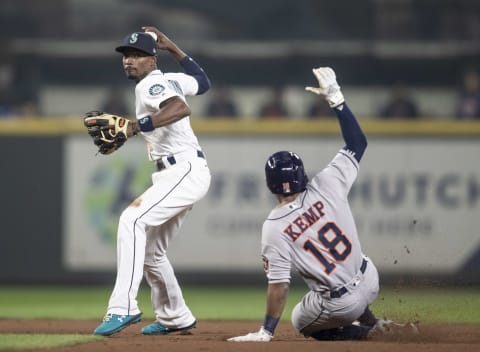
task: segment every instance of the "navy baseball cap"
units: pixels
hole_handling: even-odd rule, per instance
[[[157,50],[156,43],[152,36],[144,32],[135,32],[130,34],[123,39],[123,44],[115,49],[118,52],[123,53],[130,50],[138,50],[143,52],[149,55],[154,56],[157,54]]]

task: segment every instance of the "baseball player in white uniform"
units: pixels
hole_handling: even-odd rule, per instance
[[[260,331],[228,339],[235,342],[250,341],[270,341],[284,309],[291,278],[291,270],[296,269],[310,290],[294,308],[291,319],[294,327],[304,336],[322,340],[346,340],[367,338],[371,330],[386,329],[394,323],[390,321],[378,320],[369,309],[369,305],[376,299],[379,289],[379,279],[377,270],[372,260],[363,254],[353,216],[347,198],[350,189],[358,174],[359,164],[367,145],[367,140],[355,117],[345,102],[334,72],[330,67],[315,68],[313,72],[319,83],[319,87],[306,87],[307,90],[324,97],[337,115],[346,144],[334,157],[329,164],[309,181],[301,159],[296,153],[282,150],[269,157],[265,166],[267,186],[279,201],[278,206],[271,211],[263,225],[261,253],[268,283],[266,315]]]
[[[165,334],[192,329],[196,324],[196,319],[186,304],[172,267],[166,255],[169,243],[177,234],[187,214],[194,204],[207,193],[211,178],[206,158],[190,125],[190,110],[184,97],[201,94],[210,89],[210,82],[202,68],[166,36],[154,27],[143,27],[144,32],[138,32],[128,35],[116,50],[123,54],[123,67],[128,78],[138,82],[135,89],[136,105],[136,121],[132,123],[127,138],[140,133],[146,141],[149,159],[156,166],[152,178],[152,185],[123,211],[119,220],[117,238],[117,275],[114,289],[109,301],[106,315],[102,323],[95,329],[94,334],[107,336],[120,331],[126,327],[141,320],[142,314],[137,302],[137,293],[144,274],[151,289],[151,301],[157,320],[141,329],[143,334]],[[186,73],[164,73],[157,68],[157,49],[168,50],[179,63]]]

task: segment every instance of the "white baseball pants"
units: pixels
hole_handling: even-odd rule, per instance
[[[153,185],[148,189],[123,212],[120,217],[117,236],[117,275],[114,289],[109,301],[107,313],[126,315],[135,315],[140,313],[137,300],[138,291],[144,272],[147,281],[151,288],[152,305],[158,322],[168,327],[182,327],[192,324],[195,318],[186,304],[172,267],[166,255],[169,242],[177,235],[186,215],[193,205],[207,193],[210,184],[211,176],[205,159],[194,156],[189,160],[184,160],[152,174]]]

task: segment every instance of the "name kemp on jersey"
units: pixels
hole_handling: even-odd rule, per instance
[[[321,218],[326,214],[323,211],[324,206],[321,201],[317,201],[304,212],[289,224],[283,231],[286,234],[294,241],[295,241],[310,227],[314,224]]]

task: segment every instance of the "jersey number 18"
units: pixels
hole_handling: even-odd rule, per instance
[[[318,238],[320,242],[335,260],[336,262],[345,260],[351,252],[351,244],[347,237],[343,234],[340,228],[334,222],[328,222],[317,232]],[[329,259],[324,256],[321,251],[311,240],[307,240],[304,244],[303,248],[307,251],[311,252],[324,267],[327,274],[330,274],[336,267],[335,262],[329,261]]]

